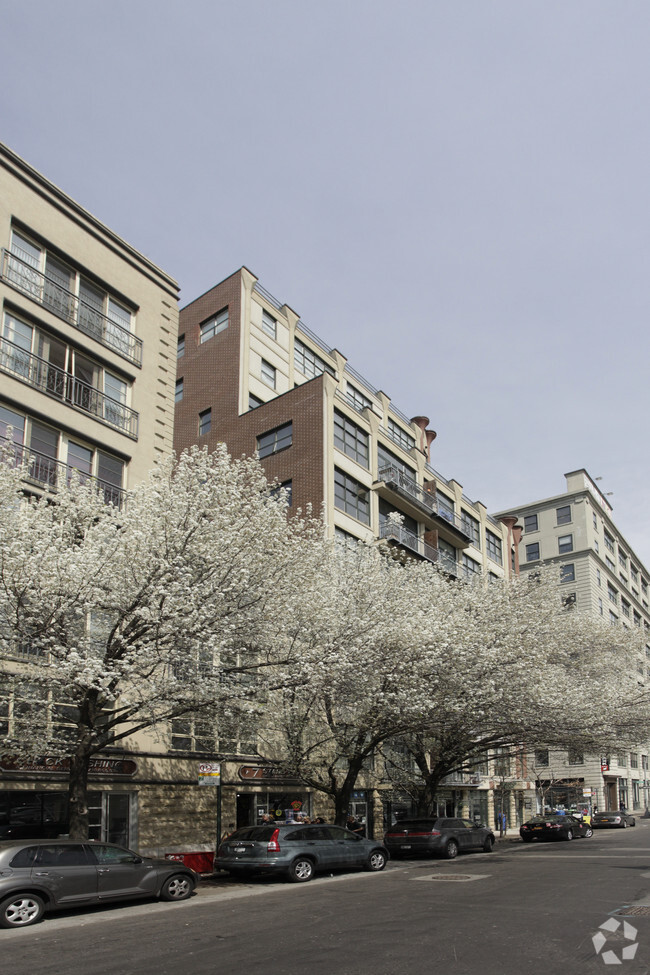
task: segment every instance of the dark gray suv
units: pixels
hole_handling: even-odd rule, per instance
[[[232,875],[259,873],[279,873],[287,875],[292,882],[309,882],[317,871],[361,867],[375,872],[383,869],[388,859],[388,853],[384,846],[376,841],[363,838],[344,828],[331,825],[270,824],[239,829],[221,842],[214,861],[215,869],[227,871]]]
[[[191,895],[199,879],[191,869],[178,862],[141,856],[125,848],[98,842],[83,843],[69,840],[0,841],[0,928],[25,927],[38,921],[45,911],[134,898],[155,897],[170,901],[186,899]]]
[[[490,828],[465,819],[434,817],[435,818],[405,819],[397,822],[385,834],[384,843],[393,858],[413,856],[424,856],[433,854],[453,859],[460,853],[474,851],[491,852],[496,838]]]

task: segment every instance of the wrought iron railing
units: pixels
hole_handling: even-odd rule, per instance
[[[142,341],[127,329],[92,306],[64,287],[57,281],[36,269],[16,254],[3,248],[2,255],[2,279],[81,331],[139,366],[142,362]]]
[[[0,370],[13,376],[51,397],[62,401],[92,415],[101,421],[118,429],[134,440],[138,438],[138,414],[127,406],[107,396],[100,391],[37,356],[27,352],[8,340],[0,337]]]
[[[417,503],[422,508],[431,514],[437,511],[435,495],[428,493],[398,467],[394,465],[389,465],[378,469],[378,479],[391,486],[398,493]]]
[[[74,477],[78,477],[81,483],[91,485],[104,498],[104,502],[122,508],[126,500],[126,491],[118,487],[42,453],[20,444],[16,444],[4,437],[0,437],[0,459],[16,468],[21,469],[24,481],[33,484],[44,490],[55,491],[63,484],[70,484]]]
[[[458,563],[450,556],[436,547],[428,544],[416,534],[398,523],[387,520],[380,527],[380,538],[395,541],[403,547],[425,559],[440,566],[442,570],[455,577],[458,575]]]

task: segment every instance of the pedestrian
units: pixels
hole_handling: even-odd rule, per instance
[[[499,816],[499,823],[500,837],[502,837],[506,834],[507,820],[506,815],[504,811],[502,811]]]
[[[350,814],[347,819],[346,825],[347,829],[356,834],[361,836],[365,836],[365,828],[363,824],[357,820],[354,816]]]

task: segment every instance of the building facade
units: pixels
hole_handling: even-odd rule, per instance
[[[650,680],[650,613],[648,591],[650,574],[613,521],[611,505],[587,470],[582,469],[565,474],[566,489],[563,493],[501,512],[500,517],[516,518],[520,528],[519,557],[521,572],[533,571],[542,564],[558,566],[564,601],[579,610],[615,624],[643,629],[646,639],[645,656],[637,661],[638,681]],[[592,756],[574,751],[539,750],[528,756],[528,774],[539,781],[548,803],[564,804],[563,793],[571,796],[573,801],[582,796],[586,808],[642,810],[647,809],[649,784],[648,761],[650,746],[647,742],[630,751],[622,748],[618,754]]]
[[[6,147],[0,145],[0,442],[23,472],[26,492],[55,497],[58,486],[74,474],[93,484],[109,504],[122,505],[128,492],[160,460],[170,456],[173,444],[173,395],[178,327],[178,287],[176,282]],[[133,754],[139,743],[128,741],[125,747],[97,758],[92,765],[92,836],[135,844],[155,830],[147,820],[152,773],[149,760]],[[65,830],[66,774],[57,756],[44,756],[26,767],[0,760],[0,837],[10,830],[29,834],[38,827]],[[0,735],[5,734],[12,719],[12,702],[0,699]]]
[[[211,450],[224,441],[233,456],[258,454],[270,480],[287,490],[292,512],[322,514],[330,537],[370,542],[384,539],[399,556],[425,559],[442,567],[452,578],[507,577],[516,569],[515,519],[495,520],[482,503],[469,500],[458,480],[445,478],[431,464],[430,449],[436,435],[425,416],[409,418],[397,409],[387,394],[371,385],[348,362],[344,355],[317,336],[290,306],[275,299],[248,269],[242,268],[180,310],[176,395],[175,449],[179,452],[196,443]],[[258,765],[257,779],[247,770],[255,764],[253,743],[250,754],[242,752],[223,764],[231,788],[223,794],[236,825],[248,824],[276,798],[263,781],[275,771]],[[492,789],[487,768],[483,774],[453,778],[441,793],[441,809],[454,808],[487,820],[492,814]],[[381,832],[383,813],[379,794],[362,778],[355,799],[355,813],[366,818],[369,828]],[[318,807],[318,799],[294,784],[295,800],[303,808]],[[191,747],[178,750],[187,760],[192,757]],[[389,517],[395,511],[402,521]]]

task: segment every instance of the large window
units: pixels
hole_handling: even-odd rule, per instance
[[[502,554],[502,540],[490,531],[486,529],[486,548],[488,557],[500,565],[503,565]]]
[[[209,433],[211,429],[211,408],[209,408],[199,413],[198,432],[200,436]]]
[[[540,544],[537,542],[526,545],[525,552],[526,550],[526,560],[527,562],[539,560],[540,556]]]
[[[335,486],[335,506],[365,524],[370,525],[370,507],[369,492],[367,488],[336,467],[334,472]]]
[[[292,443],[292,421],[265,433],[257,437],[257,445],[258,455],[260,459],[290,447]]]
[[[481,547],[480,530],[480,524],[478,520],[465,511],[461,509],[461,521],[463,529],[470,539],[475,548],[480,549]]]
[[[277,321],[270,313],[263,309],[262,316],[262,330],[268,335],[275,340],[277,337]]]
[[[566,505],[556,509],[557,525],[561,525],[566,524],[571,522],[571,505]]]
[[[409,450],[415,447],[415,438],[411,435],[407,433],[396,423],[390,418],[388,420],[388,432],[391,438],[406,450]]]
[[[567,535],[561,536],[558,537],[558,553],[563,554],[573,551],[573,537],[571,533]]]
[[[369,466],[369,434],[339,411],[334,410],[334,445],[367,469]]]
[[[275,367],[265,360],[261,359],[261,376],[262,380],[274,389],[276,388],[276,371]]]
[[[567,564],[560,567],[560,583],[566,583],[575,581],[575,564]]]
[[[348,382],[346,389],[346,395],[348,400],[355,409],[360,412],[364,409],[372,406],[371,400],[355,387]]]
[[[335,370],[330,366],[317,354],[298,339],[295,339],[294,346],[294,365],[297,370],[308,377],[313,378],[325,372],[335,376]]]
[[[524,517],[524,531],[527,533],[533,532],[538,530],[538,518],[537,514],[531,514]]]
[[[382,470],[389,468],[393,468],[397,470],[414,482],[416,481],[416,472],[402,461],[402,460],[390,451],[380,442],[377,449],[378,461],[378,470],[380,478]]]
[[[175,401],[176,403],[180,402],[183,398],[184,388],[184,381],[182,377],[176,381],[175,390]]]
[[[87,279],[73,265],[68,265],[21,232],[13,229],[6,267],[6,280],[50,311],[127,359],[140,364],[142,357],[142,342],[133,335],[133,313],[123,302],[107,292],[102,286]]]
[[[470,579],[478,577],[481,573],[481,564],[463,552],[462,557],[462,567],[465,578]]]
[[[204,343],[226,329],[228,327],[229,319],[228,308],[225,308],[205,321],[200,326],[200,344]]]

